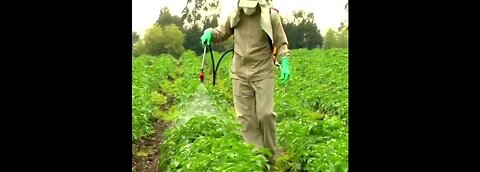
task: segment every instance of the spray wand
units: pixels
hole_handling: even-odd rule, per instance
[[[200,75],[199,74],[200,80],[203,84],[204,82],[204,68],[205,58],[207,46],[208,46],[209,51],[211,56],[212,63],[213,77],[213,85],[215,85],[216,70],[215,65],[213,54],[212,50],[210,45],[206,45],[205,44],[204,49],[202,60],[202,65]]]
[[[223,53],[220,58],[216,66],[215,63],[212,50],[210,45],[206,45],[204,48],[202,60],[202,64],[200,73],[199,77],[201,82],[204,83],[204,76],[205,78],[204,69],[205,58],[206,52],[207,46],[208,46],[209,52],[211,56],[212,63],[213,77],[213,85],[215,85],[217,70],[218,72],[219,65],[224,56],[230,52],[233,52],[233,48]]]
[[[200,75],[199,75],[201,83],[205,82],[204,81],[204,64],[206,49],[208,47],[204,46],[204,48],[202,62],[201,68]]]

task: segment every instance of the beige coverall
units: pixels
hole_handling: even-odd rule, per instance
[[[227,40],[233,33],[234,37],[234,55],[230,71],[233,82],[234,105],[238,119],[243,126],[242,131],[243,139],[248,143],[256,145],[258,147],[266,147],[275,153],[276,139],[276,114],[273,109],[275,66],[272,59],[272,50],[268,41],[271,38],[277,50],[277,57],[283,58],[289,56],[288,43],[279,15],[275,10],[271,10],[269,6],[265,1],[259,0],[259,4],[255,13],[249,16],[245,15],[242,10],[238,9],[231,13],[227,19],[220,23],[218,27],[214,28],[212,39],[213,44]]]

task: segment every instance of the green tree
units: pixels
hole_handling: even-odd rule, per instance
[[[323,43],[323,38],[320,33],[319,29],[318,29],[316,24],[312,22],[305,22],[307,23],[303,23],[299,26],[301,30],[303,30],[304,33],[303,33],[305,45],[303,45],[304,48],[313,49],[313,48],[322,47]]]
[[[333,48],[337,47],[337,43],[336,32],[332,29],[330,28],[329,30],[328,28],[325,38],[324,48],[327,49]]]
[[[182,12],[181,21],[183,22],[184,26],[185,27],[190,28],[195,26],[196,25],[200,27],[202,29],[209,18],[210,17],[219,15],[219,0],[209,0],[208,4],[206,0],[187,0],[186,4]]]
[[[348,28],[343,28],[342,30],[337,33],[337,47],[340,48],[348,48]]]
[[[196,25],[193,26],[193,27],[186,30],[185,31],[185,39],[184,46],[185,48],[193,51],[198,55],[202,53],[203,53],[203,46],[202,48],[200,37],[202,36],[203,32],[201,28],[200,28]]]
[[[320,47],[322,47],[323,43],[323,38],[317,26],[314,22],[314,14],[310,13],[306,14],[303,10],[293,11],[293,21],[289,21],[283,20],[284,25],[284,29],[286,33],[289,44],[289,48],[293,49],[302,48],[306,48],[310,49]]]
[[[160,9],[160,14],[156,22],[155,23],[162,26],[166,26],[172,24],[173,24],[181,28],[182,26],[181,18],[178,16],[174,15],[172,16],[168,8],[166,7],[164,7]]]
[[[299,38],[301,37],[301,33],[296,30],[298,30],[296,25],[292,22],[285,21],[284,24],[284,28],[289,44],[289,48],[292,49],[296,49],[300,47],[299,44]]]
[[[136,46],[134,46],[137,41],[138,43],[139,37],[139,36],[136,32],[132,32],[132,55],[136,56],[134,55],[137,54],[135,49],[133,48]]]
[[[214,28],[218,26],[219,13],[217,13],[219,6],[219,0],[213,0],[208,2],[204,0],[187,0],[186,5],[182,12],[181,20],[184,24],[185,41],[184,48],[194,51],[198,55],[203,53],[203,47],[200,40],[204,30],[210,27]],[[228,42],[223,42],[210,45],[214,51],[225,51],[229,47],[231,47]]]
[[[135,57],[137,57],[142,54],[147,54],[146,46],[145,45],[143,40],[139,39],[133,46],[133,50],[132,55]]]
[[[139,40],[139,36],[136,32],[132,32],[132,45],[138,41]]]
[[[184,45],[184,34],[181,32],[179,27],[174,24],[167,25],[162,27],[161,25],[155,24],[145,32],[144,38],[140,41],[136,45],[137,54],[147,54],[156,56],[162,54],[170,54],[178,58],[184,50],[183,43]]]
[[[163,32],[164,34],[160,42],[161,45],[163,45],[163,49],[165,53],[170,54],[176,57],[178,57],[183,53],[184,49],[183,45],[185,40],[185,36],[184,35],[181,31],[179,27],[174,24],[171,24],[164,27],[163,28]]]

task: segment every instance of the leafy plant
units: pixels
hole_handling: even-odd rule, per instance
[[[199,80],[199,75],[202,59],[192,51],[185,51],[176,62],[172,56],[164,55],[159,57],[141,56],[132,60],[132,126],[133,140],[153,133],[150,119],[153,115],[176,123],[164,133],[164,141],[161,148],[161,158],[159,164],[159,170],[164,171],[262,171],[266,163],[266,149],[255,149],[253,145],[245,144],[240,133],[240,125],[236,120],[233,105],[232,83],[230,76],[231,55],[227,55],[222,60],[216,78],[216,85],[212,86],[212,66],[210,57],[208,53],[204,63],[205,81],[202,85]],[[276,167],[282,171],[348,171],[348,49],[311,50],[299,49],[291,51],[292,55],[291,63],[292,79],[285,85],[280,85],[277,81],[281,70],[277,70],[277,74],[274,99],[275,105],[274,109],[277,114],[277,146],[286,150],[283,154],[277,158]],[[167,111],[161,110],[160,106],[173,100]],[[215,64],[221,54],[215,52]],[[200,93],[201,88],[205,91]]]
[[[339,118],[334,116],[325,120],[318,121],[314,121],[306,119],[298,121],[290,120],[282,121],[278,127],[278,132],[279,144],[287,149],[292,156],[291,158],[292,164],[291,169],[294,171],[308,170],[306,171],[327,171],[331,168],[335,168],[338,170],[343,170],[348,168],[348,133],[347,128]]]
[[[132,59],[132,140],[140,139],[153,133],[153,128],[150,120],[155,112],[158,105],[166,102],[166,97],[159,93],[161,83],[171,75],[170,71],[174,70],[175,62],[173,57],[169,55],[164,55],[157,57],[144,55],[137,58]]]
[[[185,125],[181,125],[170,129],[165,134],[166,139],[161,149],[163,159],[160,163],[159,168],[165,171],[220,171],[224,170],[231,171],[262,171],[263,167],[266,163],[266,159],[264,155],[255,151],[254,146],[244,143],[239,133],[239,124],[230,119],[224,120],[216,116],[195,116],[188,121]]]

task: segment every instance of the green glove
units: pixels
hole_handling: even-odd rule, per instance
[[[281,79],[280,77],[282,84],[284,84],[290,79],[291,73],[290,74],[289,59],[286,57],[284,57],[281,61]]]
[[[206,45],[204,44],[210,45],[212,40],[213,30],[213,28],[209,28],[207,29],[206,29],[201,37],[201,41],[202,45]]]

